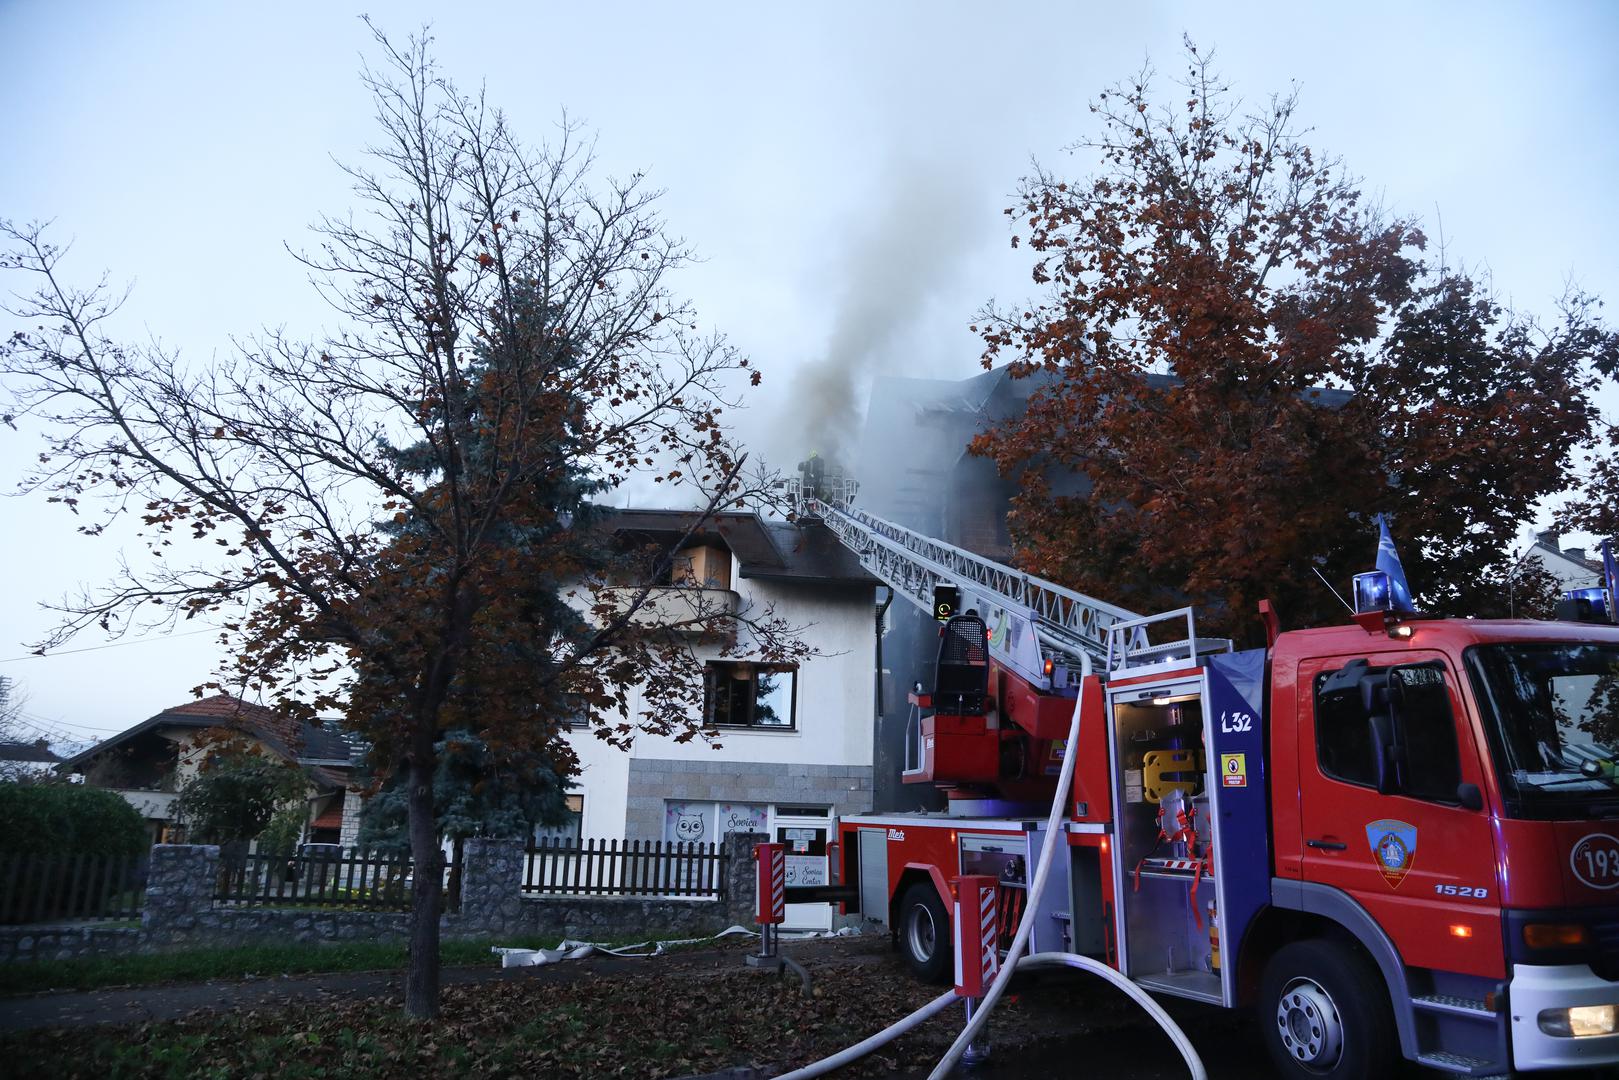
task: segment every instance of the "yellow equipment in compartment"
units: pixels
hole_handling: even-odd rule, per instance
[[[1142,772],[1144,797],[1149,803],[1158,804],[1169,791],[1179,791],[1189,795],[1196,795],[1201,788],[1202,773],[1201,752],[1190,749],[1173,750],[1150,750],[1143,755]]]

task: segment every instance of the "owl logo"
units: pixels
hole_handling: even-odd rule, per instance
[[[701,814],[678,813],[675,825],[676,839],[681,842],[694,842],[698,840],[704,835],[705,823]]]

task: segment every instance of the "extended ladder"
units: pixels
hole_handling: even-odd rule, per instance
[[[1053,671],[1045,671],[1039,660],[1011,658],[1024,677],[1050,685],[1057,667],[1078,669],[1077,658],[1083,653],[1102,664],[1108,659],[1111,627],[1123,623],[1141,623],[1137,614],[921,534],[850,506],[836,507],[813,497],[802,499],[801,511],[824,522],[867,570],[905,598],[931,614],[936,584],[955,584],[967,594],[996,603],[1030,622],[1044,659],[1054,660]],[[1137,648],[1145,644],[1144,628],[1138,630]]]

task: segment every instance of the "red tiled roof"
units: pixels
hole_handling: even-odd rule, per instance
[[[280,712],[265,706],[249,703],[230,695],[219,694],[166,709],[159,715],[180,715],[224,720],[261,737],[270,736],[272,741],[278,744],[277,748],[295,757],[303,752],[303,741],[297,723]]]
[[[246,702],[231,695],[219,694],[171,707],[133,727],[74,755],[66,764],[77,766],[103,752],[145,732],[168,725],[192,728],[233,728],[257,739],[273,752],[291,761],[310,760],[309,770],[320,786],[340,789],[346,786],[348,768],[354,761],[353,749],[338,733],[317,725],[302,724],[272,708]]]

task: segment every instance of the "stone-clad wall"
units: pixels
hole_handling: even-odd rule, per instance
[[[220,851],[212,846],[160,845],[153,847],[145,903],[140,928],[87,925],[0,927],[0,962],[59,961],[83,957],[290,942],[403,941],[408,933],[405,913],[217,904],[213,900]],[[521,842],[470,839],[464,846],[461,910],[442,917],[441,932],[446,938],[490,938],[516,940],[577,938],[585,940],[707,935],[736,924],[752,927],[754,904],[753,844],[765,839],[761,835],[737,834],[726,839],[729,862],[726,900],[634,898],[522,897],[523,848]]]
[[[667,801],[730,801],[746,803],[786,805],[799,804],[829,807],[830,819],[872,810],[872,768],[868,766],[634,758],[630,759],[625,835],[629,840],[665,840],[665,812]]]

